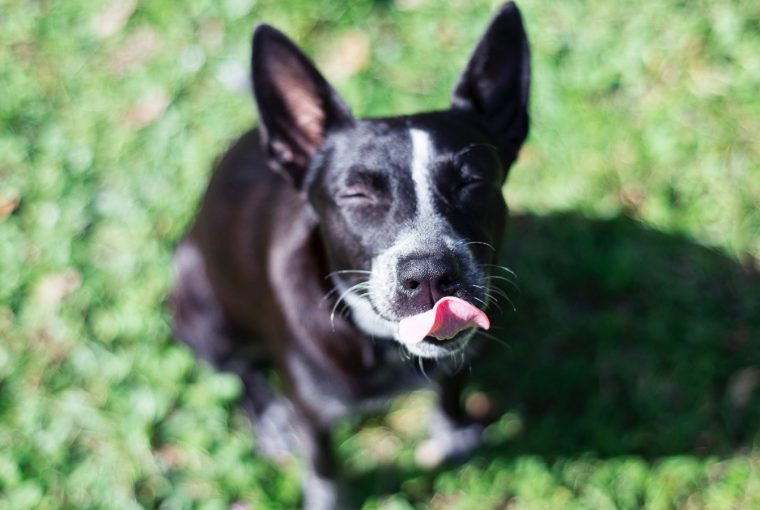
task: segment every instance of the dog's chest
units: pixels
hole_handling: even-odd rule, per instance
[[[304,397],[328,420],[334,420],[355,412],[375,412],[383,410],[391,398],[397,395],[425,387],[431,383],[421,373],[413,359],[403,353],[397,344],[389,339],[372,340],[374,361],[360,374],[352,374],[350,381],[342,380],[307,363],[297,357],[291,360],[290,366],[294,374],[300,381],[299,387],[305,392]]]

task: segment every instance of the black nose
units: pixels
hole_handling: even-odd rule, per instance
[[[416,256],[401,260],[397,266],[397,280],[399,284],[399,291],[408,301],[408,305],[417,311],[425,311],[431,308],[437,301],[443,297],[451,295],[460,287],[460,269],[457,260],[452,256]]]

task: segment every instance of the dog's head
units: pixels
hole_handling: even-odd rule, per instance
[[[381,119],[355,119],[339,96],[298,48],[280,32],[263,24],[254,33],[252,64],[254,93],[259,109],[262,134],[271,165],[282,172],[308,198],[319,220],[333,285],[359,328],[376,337],[394,337],[406,345],[410,352],[423,357],[435,357],[464,348],[477,326],[487,327],[488,319],[482,311],[490,300],[489,275],[505,228],[506,208],[501,188],[528,130],[527,108],[530,72],[528,44],[518,9],[511,3],[504,5],[486,30],[454,90],[451,109],[444,111]]]

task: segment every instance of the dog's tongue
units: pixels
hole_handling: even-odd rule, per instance
[[[476,326],[486,330],[490,328],[490,321],[483,311],[464,300],[452,296],[448,296],[437,301],[432,309],[423,313],[402,319],[399,323],[399,341],[408,344],[415,344],[420,342],[427,336],[431,336],[439,340],[449,339],[465,329]]]

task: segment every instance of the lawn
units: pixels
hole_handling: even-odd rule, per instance
[[[386,415],[343,422],[334,440],[356,496],[367,509],[515,509],[760,508],[760,24],[760,3],[753,0],[603,2],[527,0],[520,3],[533,47],[532,132],[505,190],[513,214],[503,259],[519,276],[518,289],[506,287],[517,309],[507,307],[495,330],[500,342],[485,340],[480,357],[468,365],[470,409],[496,414],[483,446],[464,464],[423,468],[414,460],[431,394],[423,392],[397,400]],[[251,455],[256,433],[236,406],[240,383],[201,364],[172,338],[165,302],[172,280],[171,251],[192,217],[215,157],[256,118],[246,79],[251,28],[259,20],[275,24],[304,46],[358,115],[372,116],[446,107],[453,82],[497,3],[488,1],[366,0],[342,3],[326,0],[66,1],[0,0],[0,509],[129,508],[279,509],[299,506],[298,463],[271,464]]]

